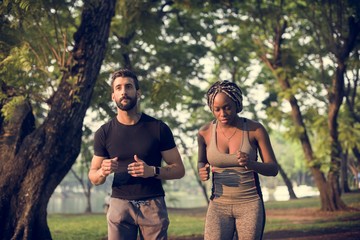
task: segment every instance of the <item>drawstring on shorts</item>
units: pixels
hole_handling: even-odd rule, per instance
[[[147,206],[151,205],[150,204],[149,201],[143,200],[129,200],[129,204],[130,203],[138,208],[140,208],[140,205]]]

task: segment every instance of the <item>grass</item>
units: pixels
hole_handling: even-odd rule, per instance
[[[314,198],[307,198],[294,200],[283,202],[272,202],[266,203],[266,209],[275,213],[281,211],[285,213],[281,218],[268,217],[265,229],[265,233],[272,233],[282,231],[289,231],[301,233],[303,234],[307,232],[314,232],[326,234],[327,233],[334,233],[347,232],[353,229],[360,229],[360,211],[351,211],[329,212],[328,213],[319,211],[320,207],[320,203],[318,197]],[[360,205],[360,192],[355,193],[344,194],[341,199],[349,206],[359,209]],[[293,217],[294,213],[298,213],[299,217]]]
[[[305,208],[316,208],[320,209],[320,201],[318,197],[309,197],[307,198],[301,198],[293,200],[285,201],[273,201],[265,202],[266,209],[284,209]],[[360,199],[360,192],[354,192],[347,194],[343,194],[342,199],[346,204],[350,205],[350,206],[354,204],[359,203]]]
[[[106,218],[105,214],[50,214],[48,217],[48,223],[52,236],[54,240],[75,240],[73,239],[82,240],[87,240],[100,239],[107,235],[107,227]]]
[[[188,216],[177,214],[171,214],[170,212],[169,216],[170,220],[170,224],[168,232],[169,236],[185,236],[202,235],[204,230],[204,226],[205,216]]]
[[[48,217],[48,224],[54,240],[63,240],[82,239],[91,240],[100,239],[107,235],[107,231],[106,218],[105,214],[50,214]],[[265,232],[284,231],[303,231],[301,232],[329,229],[329,231],[334,231],[334,229],[343,229],[360,228],[360,212],[338,212],[335,217],[329,218],[319,218],[306,222],[299,223],[289,220],[286,215],[282,218],[277,218],[267,217]],[[184,214],[179,211],[169,211],[170,225],[168,235],[172,237],[187,236],[198,236],[203,234],[205,214]],[[299,209],[312,209],[315,211],[320,208],[319,197],[308,198],[278,202],[273,201],[265,203],[266,210],[273,211],[279,211]],[[345,194],[342,198],[347,205],[352,206],[360,207],[360,192]],[[348,219],[354,219],[349,222]]]
[[[107,235],[107,227],[105,214],[50,214],[48,217],[48,224],[54,240],[71,240],[75,239],[80,240],[87,240],[100,239]],[[178,213],[174,214],[169,213],[169,216],[171,224],[168,232],[169,236],[186,236],[199,235],[203,234],[203,229],[205,216],[186,216]]]

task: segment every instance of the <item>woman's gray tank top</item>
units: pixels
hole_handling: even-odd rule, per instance
[[[237,159],[236,154],[228,154],[219,152],[216,140],[216,132],[217,122],[214,122],[212,126],[210,143],[207,149],[207,159],[212,168],[212,179],[213,183],[211,199],[216,202],[231,204],[241,203],[258,200],[260,198],[259,194],[260,190],[257,174],[240,166]],[[242,139],[239,150],[248,154],[251,161],[257,161],[257,149],[253,149],[250,143],[246,119],[244,117],[243,122],[244,129],[242,133]]]

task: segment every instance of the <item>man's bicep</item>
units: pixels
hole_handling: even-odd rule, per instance
[[[177,148],[178,147],[174,147],[174,148],[167,150],[161,152],[163,160],[169,165],[174,164],[182,164],[182,160],[179,152]]]

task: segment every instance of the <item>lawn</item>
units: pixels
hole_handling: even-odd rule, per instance
[[[327,239],[353,239],[349,236],[340,237],[343,234],[349,234],[357,229],[360,229],[360,211],[347,211],[331,213],[319,211],[320,205],[318,197],[300,199],[278,202],[273,201],[265,203],[267,218],[265,230],[265,239],[278,239],[282,237],[300,237],[313,236],[312,240],[318,236],[323,236],[331,234],[339,236],[338,238],[327,237]],[[104,214],[50,214],[48,217],[48,223],[54,240],[71,240],[75,239],[79,240],[83,239],[90,240],[101,239],[105,237],[107,233],[106,218]],[[169,216],[171,223],[169,229],[169,239],[179,239],[186,237],[189,239],[202,239],[206,208],[198,208],[196,209],[169,209]],[[345,194],[342,198],[350,207],[360,208],[360,192],[355,193]]]

